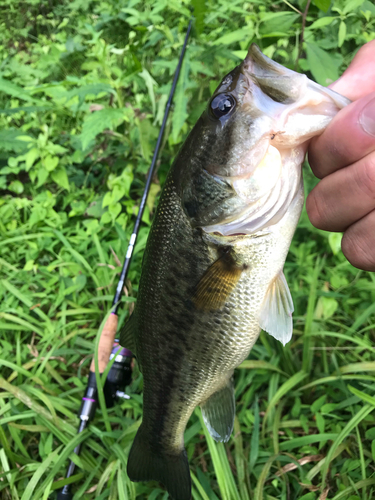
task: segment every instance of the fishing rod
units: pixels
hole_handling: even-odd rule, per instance
[[[187,45],[192,25],[192,18],[187,29],[184,42],[178,62],[160,130],[142,198],[140,203],[139,210],[130,239],[123,266],[112,304],[112,311],[103,327],[98,346],[98,371],[101,376],[111,359],[116,358],[109,371],[103,388],[105,403],[108,408],[112,407],[119,398],[129,398],[124,391],[126,386],[130,384],[132,375],[131,362],[133,355],[129,350],[124,348],[119,352],[120,347],[117,339],[115,339],[118,323],[118,310],[121,296],[129,268],[140,226],[155,168],[167,120],[175,91]],[[78,415],[80,420],[78,434],[83,432],[94,418],[98,400],[97,387],[95,371],[95,355],[91,363],[87,385]],[[69,483],[57,493],[57,500],[72,500],[73,496]],[[73,476],[76,465],[72,460],[67,468],[66,480]],[[82,442],[74,450],[75,455],[80,454]]]

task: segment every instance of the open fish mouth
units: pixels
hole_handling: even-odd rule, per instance
[[[329,89],[321,86],[308,79],[306,75],[297,73],[273,61],[263,54],[256,45],[252,44],[246,57],[239,69],[244,81],[241,82],[241,102],[236,111],[238,115],[234,121],[232,135],[243,135],[247,132],[251,137],[243,140],[243,148],[234,155],[224,169],[211,168],[211,174],[219,181],[229,184],[244,204],[218,223],[203,226],[203,230],[210,233],[215,232],[225,235],[242,234],[250,234],[276,224],[285,214],[289,206],[301,193],[301,168],[309,140],[322,132],[340,109],[349,104],[349,100]],[[248,128],[243,124],[248,120]]]

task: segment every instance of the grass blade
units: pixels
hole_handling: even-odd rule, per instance
[[[283,396],[287,394],[307,376],[307,373],[302,370],[302,371],[296,373],[280,387],[272,398],[268,405],[266,413],[263,420],[263,429],[265,429],[265,424],[270,413]]]
[[[344,428],[339,434],[334,441],[327,455],[326,460],[322,472],[322,488],[324,487],[326,478],[330,464],[333,459],[334,452],[338,447],[355,427],[374,409],[374,406],[366,404],[362,408],[347,424]]]

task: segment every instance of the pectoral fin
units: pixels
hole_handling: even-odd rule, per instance
[[[130,350],[136,357],[135,340],[134,333],[136,326],[136,317],[134,313],[122,328],[120,332],[120,345]]]
[[[242,273],[242,269],[236,265],[230,257],[231,256],[223,255],[207,269],[197,286],[193,299],[193,301],[198,310],[217,310],[224,306],[227,299],[235,287]]]
[[[234,393],[233,380],[232,377],[224,387],[212,395],[201,405],[201,409],[204,422],[211,436],[218,442],[227,442],[229,439],[233,429],[235,413],[235,402]]]
[[[268,289],[262,307],[260,315],[259,324],[262,329],[278,340],[284,345],[291,340],[293,329],[293,324],[292,315],[294,308],[292,298],[283,272],[281,270]]]

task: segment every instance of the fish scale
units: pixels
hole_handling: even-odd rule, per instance
[[[273,234],[253,238],[255,244],[247,238],[236,238],[237,251],[245,256],[250,269],[243,274],[227,305],[220,311],[202,313],[195,310],[188,297],[192,297],[194,288],[205,270],[217,259],[215,252],[209,252],[209,246],[201,230],[192,227],[180,204],[170,175],[162,194],[149,237],[148,249],[159,248],[157,256],[152,250],[145,253],[136,313],[137,327],[136,348],[137,356],[144,378],[144,416],[149,416],[154,425],[144,417],[143,424],[149,431],[149,439],[162,455],[165,451],[178,455],[183,448],[183,431],[194,408],[227,382],[236,367],[246,358],[260,331],[259,326],[254,321],[270,277],[276,273],[268,261],[272,246],[280,253],[280,246]],[[180,307],[171,309],[170,304],[176,300]],[[170,286],[177,278],[179,286]]]
[[[142,352],[137,356],[146,381],[150,379],[150,385],[144,388],[144,401],[158,401],[160,413],[169,415],[161,441],[168,446],[169,436],[175,435],[174,422],[181,420],[176,418],[175,401],[171,402],[171,407],[166,410],[166,392],[176,390],[178,402],[179,386],[188,394],[188,406],[184,420],[188,418],[196,406],[210,395],[222,382],[212,385],[212,381],[217,379],[219,373],[230,372],[223,378],[228,379],[232,371],[247,355],[252,343],[250,332],[252,315],[249,287],[245,285],[248,277],[244,276],[229,304],[221,312],[196,313],[189,297],[193,295],[194,288],[206,268],[215,261],[215,257],[210,255],[200,229],[193,229],[181,208],[172,180],[168,178],[150,235],[150,248],[157,247],[161,252],[156,256],[150,252],[145,254],[137,308],[140,312],[137,318],[139,334],[136,343],[136,352]],[[157,375],[158,366],[163,365],[167,367],[177,359],[181,365],[178,372],[173,372],[173,382],[170,387],[166,382],[171,371]],[[170,281],[175,281],[176,269],[180,270],[178,287],[169,286]],[[174,238],[166,238],[166,229],[171,223],[174,227],[173,232]],[[196,373],[196,366],[203,367],[202,378],[197,380]],[[234,343],[238,347],[224,354],[222,349]],[[233,322],[232,317],[237,317],[238,309],[246,314],[241,315],[242,320]],[[172,301],[178,301],[180,308],[169,309]],[[163,338],[161,347],[158,338]],[[158,287],[162,287],[159,295],[157,291]],[[184,268],[189,272],[181,272]]]
[[[284,344],[291,339],[293,303],[283,272],[284,263],[303,205],[303,190],[301,166],[309,138],[322,132],[337,111],[348,103],[346,99],[271,61],[253,44],[245,60],[224,78],[178,154],[165,183],[145,250],[136,308],[121,335],[121,344],[135,351],[144,380],[143,419],[129,454],[128,475],[132,481],[160,480],[175,500],[190,500],[191,481],[184,443],[184,430],[195,407],[200,404],[204,422],[216,441],[228,441],[233,427],[235,407],[232,379],[234,369],[247,357],[262,328]]]

